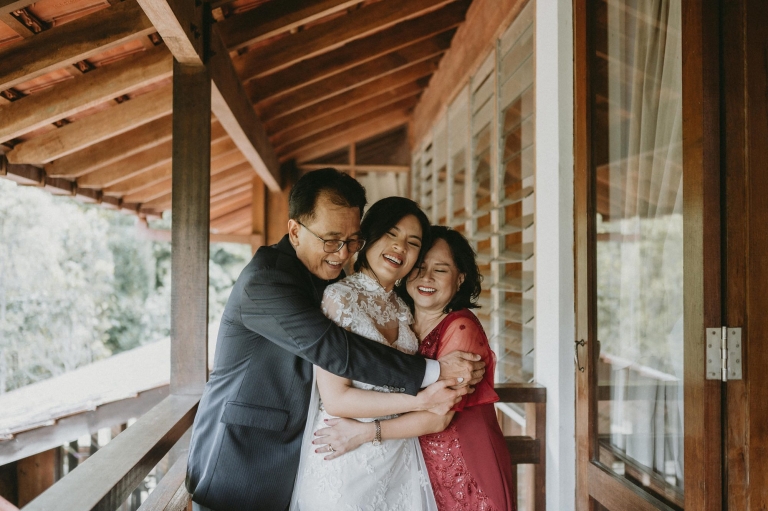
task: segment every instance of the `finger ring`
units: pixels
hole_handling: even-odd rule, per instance
[[[458,377],[457,379],[458,383],[462,383],[464,382],[464,378],[462,377]]]
[[[336,452],[334,448],[329,443],[328,447],[331,453],[335,453]]]

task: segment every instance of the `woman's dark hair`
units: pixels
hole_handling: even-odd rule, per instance
[[[378,201],[369,207],[361,223],[361,234],[367,243],[357,256],[353,270],[358,271],[362,268],[370,269],[367,257],[367,251],[382,237],[395,227],[400,220],[409,215],[414,215],[422,227],[422,245],[415,266],[420,264],[430,244],[430,223],[426,215],[415,201],[402,197],[388,197]]]
[[[456,293],[444,309],[445,313],[463,309],[479,308],[477,301],[481,292],[481,283],[483,278],[477,265],[475,252],[466,238],[460,233],[446,226],[433,225],[430,229],[431,247],[440,239],[444,240],[447,244],[459,273],[464,275],[464,279]],[[402,281],[396,288],[397,293],[409,306],[413,312],[414,303],[406,289],[406,282]]]
[[[365,189],[359,182],[347,174],[343,173],[332,167],[329,167],[305,173],[293,186],[289,195],[289,218],[303,222],[314,220],[315,208],[318,197],[324,193],[334,205],[359,208],[361,217],[367,201]]]

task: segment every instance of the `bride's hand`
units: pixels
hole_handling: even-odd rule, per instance
[[[326,453],[329,454],[323,458],[326,460],[332,460],[346,453],[354,450],[361,445],[374,439],[375,433],[375,425],[371,422],[361,422],[353,419],[341,418],[328,419],[324,422],[329,426],[315,432],[315,437],[312,443],[318,446],[315,450],[316,453]]]

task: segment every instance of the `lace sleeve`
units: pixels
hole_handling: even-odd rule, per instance
[[[355,292],[343,282],[340,282],[327,287],[324,293],[321,305],[323,314],[340,326],[347,329],[351,326],[355,314],[354,309],[357,305],[357,297]]]
[[[452,411],[461,411],[467,407],[496,402],[500,399],[494,390],[494,383],[493,378],[495,366],[495,356],[490,347],[484,331],[475,321],[465,317],[459,317],[450,323],[443,332],[439,350],[437,354],[437,359],[453,351],[462,351],[479,354],[486,365],[486,372],[484,378],[475,388],[475,393],[463,397],[461,401],[454,407]]]

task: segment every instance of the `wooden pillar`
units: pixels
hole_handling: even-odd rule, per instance
[[[209,233],[210,193],[211,88],[209,73],[204,66],[187,65],[174,61],[173,96],[172,231],[171,357],[171,371],[170,390],[172,394],[201,394],[208,375],[207,357]]]
[[[54,484],[55,480],[57,459],[57,448],[56,448],[17,461],[18,495],[18,507],[21,508],[30,502]]]
[[[255,253],[258,248],[266,242],[265,238],[266,216],[266,198],[267,190],[262,180],[257,176],[253,178],[252,201],[252,226],[251,233],[255,235],[260,235],[260,241],[256,241],[256,237],[252,237],[252,252]]]

